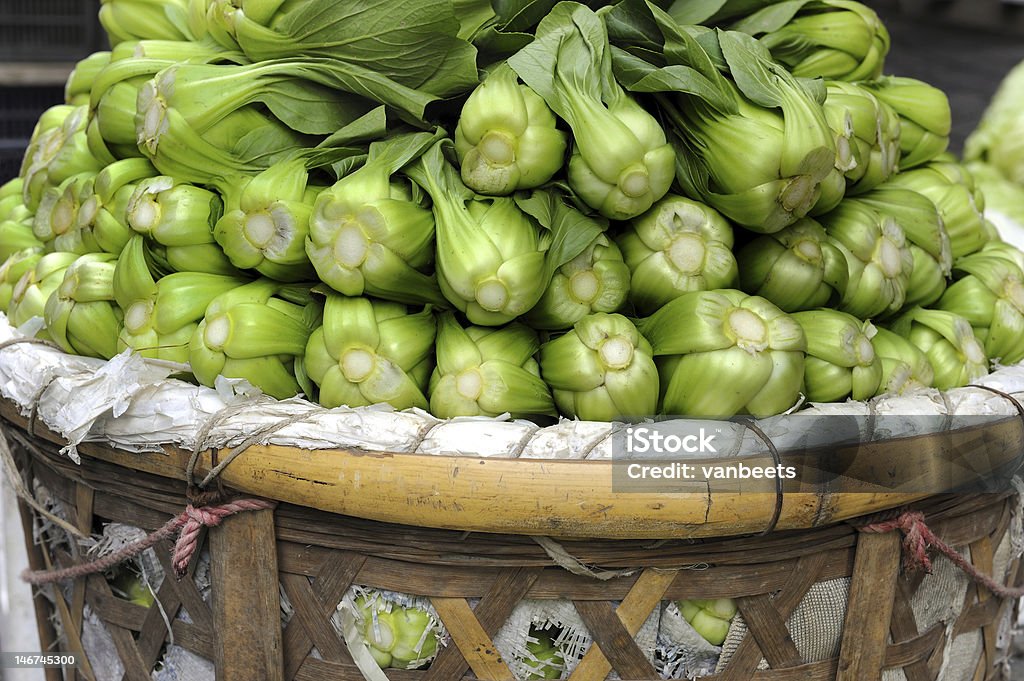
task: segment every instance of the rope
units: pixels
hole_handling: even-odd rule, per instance
[[[920,512],[906,511],[894,519],[877,522],[859,527],[860,532],[882,534],[898,530],[904,535],[903,544],[904,551],[903,562],[904,570],[909,571],[924,570],[930,574],[932,566],[931,561],[927,554],[929,547],[937,550],[970,577],[973,581],[986,587],[992,594],[1003,599],[1014,599],[1024,597],[1024,587],[1012,588],[998,582],[990,576],[982,573],[959,553],[940,539],[926,526],[924,514]]]
[[[4,470],[9,483],[17,496],[42,516],[70,534],[80,539],[89,538],[81,530],[48,510],[34,496],[17,473],[17,467],[14,461],[6,435],[5,429],[0,426],[0,465]]]
[[[75,579],[91,574],[102,572],[135,556],[178,533],[173,555],[173,565],[176,576],[180,579],[187,572],[188,566],[198,546],[198,539],[202,528],[218,526],[226,517],[242,512],[275,509],[276,503],[257,499],[240,499],[217,506],[196,507],[189,505],[182,513],[168,521],[162,527],[143,538],[131,543],[112,553],[88,562],[61,569],[35,571],[25,570],[21,576],[22,580],[34,586]]]
[[[53,349],[63,353],[64,351],[60,346],[53,342],[48,340],[34,337],[21,337],[17,338],[13,338],[6,341],[0,342],[0,351],[12,346],[20,344],[32,344],[39,345]]]
[[[239,405],[232,405],[220,411],[204,424],[197,435],[195,445],[186,468],[186,478],[191,495],[203,489],[216,479],[219,483],[219,475],[237,458],[251,447],[265,442],[270,436],[291,425],[298,424],[318,414],[315,410],[293,415],[267,425],[250,434],[238,445],[228,451],[224,460],[218,463],[214,460],[214,466],[200,482],[195,483],[195,471],[201,452],[212,448],[209,442],[213,428],[230,416],[251,406],[244,403]]]
[[[294,415],[268,425],[249,435],[237,446],[229,450],[223,461],[215,465],[198,485],[199,488],[204,488],[217,478],[233,461],[252,446],[261,444],[266,441],[268,437],[291,425],[298,424],[316,414],[314,411]]]
[[[1016,409],[1020,417],[1024,420],[1024,405],[1012,395],[1006,392],[988,386],[973,384],[971,384],[965,387],[978,389],[993,393],[1004,398],[1012,404]]]
[[[631,575],[640,569],[612,570],[592,569],[588,567],[567,551],[561,544],[549,537],[543,536],[533,536],[532,538],[548,555],[556,564],[571,573],[580,576],[584,576],[604,581]]]

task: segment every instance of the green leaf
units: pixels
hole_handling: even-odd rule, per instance
[[[472,40],[482,28],[495,20],[495,12],[489,0],[453,0],[453,8],[460,22],[459,37],[468,40]]]
[[[665,54],[669,63],[691,66],[708,78],[717,81],[721,76],[705,48],[675,20],[670,15],[651,3],[646,3],[663,34],[665,42]]]
[[[496,15],[502,25],[503,30],[510,31],[525,31],[536,26],[544,17],[548,15],[553,7],[557,4],[557,0],[493,0],[492,4]]]
[[[664,52],[665,37],[644,0],[626,0],[617,4],[604,18],[610,41],[621,46],[628,46],[631,50],[636,48],[660,54]]]
[[[389,175],[394,173],[423,154],[426,150],[444,137],[445,133],[443,129],[438,128],[434,133],[421,132],[396,135],[383,140],[372,143],[369,148],[368,163],[380,164],[388,168]]]
[[[367,143],[383,137],[387,131],[387,117],[385,107],[381,106],[372,110],[338,130],[315,147],[302,153],[308,169],[319,168],[330,166],[336,177],[341,177],[365,162],[367,153]]]
[[[670,7],[668,12],[679,24],[700,24],[711,18],[725,5],[727,0],[677,0]]]
[[[343,2],[285,2],[267,26],[243,19],[236,24],[236,37],[246,54],[256,61],[287,56],[325,57],[363,72],[371,72],[393,82],[437,96],[447,96],[466,91],[477,83],[475,48],[457,37],[461,27],[450,0],[421,0],[411,3],[404,0],[347,0]]]
[[[407,114],[406,119],[411,123],[419,123],[424,119],[427,106],[438,100],[438,97],[421,90],[408,87],[373,69],[335,59],[315,58],[305,58],[295,63],[299,74],[315,82],[328,87],[363,96],[379,103],[387,105]]]
[[[527,33],[505,31],[496,26],[486,26],[474,38],[473,43],[479,54],[480,63],[493,63],[503,61],[520,50],[533,41],[534,35]]]
[[[742,93],[750,100],[762,106],[772,108],[781,107],[785,102],[785,91],[779,86],[791,76],[772,60],[769,51],[752,37],[747,34],[735,31],[719,31],[719,42],[736,84]]]
[[[462,181],[459,173],[446,159],[444,155],[444,148],[451,145],[451,140],[443,139],[437,142],[420,156],[417,162],[406,169],[405,174],[435,199],[435,205],[443,202],[437,197],[444,197],[453,202],[460,201],[464,202],[472,198],[474,194]]]
[[[736,104],[733,98],[724,92],[697,71],[687,66],[675,65],[658,68],[637,57],[613,47],[613,65],[616,76],[628,90],[635,92],[675,92],[689,94],[700,98],[722,113],[731,113],[736,111]]]
[[[776,31],[787,25],[806,4],[812,0],[787,0],[767,7],[741,19],[730,27],[733,30],[740,31],[755,36]]]
[[[602,100],[604,76],[600,72],[604,56],[604,29],[600,19],[582,5],[572,2],[562,2],[553,9],[539,25],[536,40],[507,61],[524,82],[540,95],[556,113],[563,117],[568,105],[563,99],[569,93],[595,100]]]
[[[825,81],[820,78],[794,78],[798,86],[813,100],[819,104],[824,104],[827,96],[827,90]]]
[[[300,80],[292,80],[269,84],[263,93],[262,100],[275,116],[294,130],[307,134],[324,135],[333,133],[354,120],[358,119],[373,108],[374,103],[359,96],[330,89],[318,84]]]
[[[567,204],[561,195],[551,190],[534,190],[528,197],[521,193],[515,197],[516,204],[525,212],[533,217],[552,234],[552,242],[546,253],[545,260],[545,282],[550,281],[557,269],[583,253],[596,237],[607,229],[607,223],[603,220],[587,216]]]
[[[764,7],[778,2],[778,0],[676,0],[667,11],[681,23],[714,25],[723,21],[751,14]]]

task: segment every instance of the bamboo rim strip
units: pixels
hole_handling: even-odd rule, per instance
[[[311,451],[278,446],[251,446],[220,474],[223,484],[238,492],[334,513],[390,523],[455,530],[571,538],[643,539],[715,537],[818,527],[908,504],[970,479],[978,473],[997,472],[1008,481],[1024,460],[1024,420],[1010,416],[986,426],[865,444],[852,449],[810,453],[784,462],[807,466],[824,457],[844,457],[844,478],[812,487],[796,485],[783,492],[777,523],[770,523],[778,500],[774,480],[751,481],[749,487],[724,491],[704,482],[691,485],[692,490],[675,494],[613,491],[611,461],[508,459],[339,450]],[[82,455],[184,482],[190,452],[166,446],[163,453],[131,453],[94,442],[78,446]],[[11,401],[0,401],[0,417],[20,427],[28,425]],[[214,466],[211,451],[201,454],[196,473],[203,474]],[[37,423],[34,435],[63,445],[59,436]],[[906,480],[902,488],[870,485],[856,480]],[[753,465],[771,465],[770,457],[744,460]]]

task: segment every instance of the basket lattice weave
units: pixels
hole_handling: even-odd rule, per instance
[[[696,540],[563,540],[564,548],[583,563],[607,569],[635,568],[633,575],[602,581],[566,572],[530,537],[470,533],[386,524],[281,503],[276,510],[240,514],[209,531],[206,541],[212,560],[212,597],[205,601],[191,578],[164,580],[156,595],[160,604],[147,609],[116,597],[103,577],[94,575],[51,593],[63,638],[53,645],[63,651],[83,653],[82,620],[86,603],[109,631],[129,681],[149,680],[169,638],[163,611],[172,623],[174,643],[214,662],[218,680],[362,681],[363,677],[330,620],[346,591],[353,584],[429,597],[452,639],[425,671],[386,670],[391,681],[514,680],[493,639],[523,599],[568,599],[595,641],[569,677],[573,681],[597,681],[607,678],[648,681],[661,678],[633,637],[663,600],[734,597],[748,629],[723,668],[707,679],[866,681],[883,677],[927,681],[938,679],[949,643],[964,633],[978,632],[982,643],[977,661],[971,661],[971,681],[1000,678],[999,627],[1014,605],[970,584],[954,621],[921,630],[910,603],[926,578],[922,573],[902,574],[900,535],[861,533],[853,522],[759,536]],[[60,456],[52,432],[32,438],[19,425],[7,424],[18,467],[26,481],[42,485],[75,516],[68,519],[86,532],[112,520],[155,530],[185,504],[182,481],[120,466],[86,455],[79,466]],[[972,564],[992,575],[996,551],[1011,530],[1018,498],[1008,494],[934,496],[913,506],[926,514],[930,528],[952,546],[969,548]],[[849,596],[840,644],[832,657],[805,663],[786,624],[814,584],[850,577]],[[44,545],[30,545],[32,568],[72,564],[78,558]],[[44,645],[54,636],[49,601],[37,600]],[[1016,557],[1004,569],[1008,584],[1024,583],[1024,568]],[[295,610],[286,625],[281,625],[279,587]],[[169,543],[156,547],[166,573],[171,574]],[[76,670],[75,678],[97,678],[87,663]],[[28,533],[34,521],[28,509],[22,507]],[[188,622],[176,617],[184,608]]]

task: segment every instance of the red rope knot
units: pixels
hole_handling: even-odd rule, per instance
[[[926,524],[924,513],[908,511],[900,515],[895,519],[873,523],[859,527],[862,532],[882,534],[898,530],[903,534],[903,564],[906,571],[923,569],[930,573],[932,564],[927,554],[928,548],[933,548],[943,555],[972,580],[988,589],[995,596],[1004,599],[1015,599],[1024,597],[1024,587],[1009,586],[982,572],[965,558],[956,550],[935,535]]]
[[[173,555],[173,565],[176,575],[179,579],[186,574],[188,566],[198,547],[198,538],[202,528],[217,526],[226,518],[239,512],[274,509],[277,503],[256,499],[240,499],[214,506],[196,507],[190,504],[183,512],[166,522],[162,527],[143,538],[129,544],[116,551],[97,559],[65,568],[37,571],[25,570],[20,577],[29,584],[40,585],[79,578],[91,574],[102,572],[131,558],[178,533]]]
[[[272,502],[255,499],[241,499],[215,506],[194,507],[191,503],[178,518],[182,521],[181,530],[178,536],[173,553],[173,565],[175,574],[179,579],[185,575],[192,558],[198,547],[199,536],[203,527],[216,527],[224,519],[239,512],[272,509],[277,505]]]
[[[904,550],[903,559],[904,569],[908,571],[923,570],[930,574],[932,570],[932,564],[927,552],[929,547],[936,545],[937,539],[927,526],[925,522],[925,517],[923,513],[914,511],[908,511],[891,520],[877,522],[860,527],[861,532],[882,534],[898,530],[904,535],[903,546]]]

